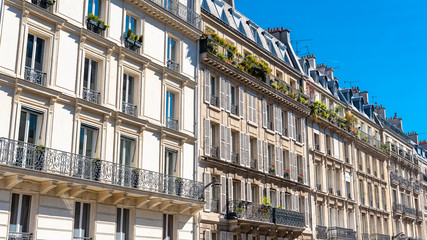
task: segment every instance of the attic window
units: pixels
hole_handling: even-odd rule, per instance
[[[243,24],[241,20],[242,16],[241,14],[232,8],[228,9],[233,17],[233,19],[237,28],[240,32],[246,36],[246,32],[243,26]]]
[[[249,20],[247,22],[249,26],[254,40],[257,44],[262,45],[262,43],[257,30],[259,28],[256,24]]]

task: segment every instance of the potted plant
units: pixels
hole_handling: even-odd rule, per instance
[[[105,21],[100,19],[98,21],[98,25],[99,29],[104,30],[102,31],[106,30],[107,27],[109,27],[109,25],[105,24]]]
[[[303,182],[303,175],[301,174],[302,175],[298,175],[298,182]]]
[[[133,168],[132,171],[131,180],[131,184],[133,188],[138,188],[139,184],[140,169],[138,168]]]
[[[35,156],[34,169],[39,171],[43,169],[45,155],[46,147],[44,145],[40,144],[39,145],[35,147]]]
[[[266,197],[263,197],[263,201],[261,205],[260,211],[264,216],[268,218],[269,217],[270,217],[271,202],[270,198]]]
[[[135,46],[139,48],[143,47],[142,46],[143,39],[143,35],[140,35],[137,40],[136,42],[135,40]]]
[[[94,26],[98,26],[98,16],[96,16],[91,13],[89,15],[88,13],[87,20],[88,24],[90,24]]]
[[[289,178],[290,176],[290,170],[285,170],[284,172],[284,176],[285,178]]]
[[[92,178],[93,180],[98,181],[100,180],[101,166],[101,160],[97,157],[92,160]]]
[[[270,165],[269,168],[269,172],[270,174],[274,174],[275,172],[275,166],[274,165]]]
[[[175,177],[175,182],[176,192],[177,196],[181,196],[182,195],[183,179],[179,177],[177,177],[176,179]]]

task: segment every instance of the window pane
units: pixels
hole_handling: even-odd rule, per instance
[[[98,66],[97,62],[93,61],[91,61],[91,75],[90,84],[89,88],[93,90],[96,90],[95,85],[96,87],[97,73],[97,64]]]
[[[128,101],[129,103],[133,103],[134,102],[133,100],[133,96],[134,82],[134,78],[130,76],[129,76],[128,89],[127,88],[128,92]]]
[[[122,228],[121,223],[122,223],[121,219],[122,215],[121,216],[122,210],[121,208],[117,208],[116,226],[116,239],[119,240],[121,239],[121,226]]]
[[[85,132],[85,128],[83,127],[81,127],[80,132],[79,147],[79,154],[81,155],[85,154],[83,153],[84,149],[84,144]]]
[[[129,238],[129,209],[123,209],[123,224],[122,231],[124,235],[125,236],[121,239],[124,240],[128,240]]]
[[[127,85],[128,75],[126,74],[124,74],[123,81],[122,97],[124,99],[121,101],[127,102],[126,94],[127,90]]]
[[[87,132],[86,141],[86,151],[85,156],[92,157],[93,157],[94,150],[94,146],[93,142],[94,132],[92,130],[88,129],[85,131]]]
[[[36,53],[35,58],[35,62],[34,69],[37,70],[42,71],[43,69],[43,64],[44,46],[44,40],[40,38],[37,38]]]
[[[27,195],[23,195],[22,198],[21,214],[21,218],[22,232],[29,232],[29,226],[30,216],[29,218],[30,210],[31,196]]]
[[[168,215],[168,234],[169,240],[173,240],[174,239],[173,236],[173,215]]]
[[[80,212],[81,204],[80,202],[76,202],[75,205],[74,222],[74,237],[81,237],[80,232]]]
[[[19,198],[19,194],[17,194],[13,193],[12,196],[11,212],[10,221],[9,232],[18,232],[17,226],[18,222],[17,223],[18,212]]]
[[[88,70],[89,72],[89,59],[87,58],[85,58],[84,74],[84,87],[88,88],[86,87],[88,87],[89,75]]]
[[[36,144],[36,134],[37,120],[38,116],[34,114],[30,114],[30,118],[28,134],[28,143]]]
[[[90,228],[89,230],[90,224],[90,204],[86,203],[84,203],[83,206],[82,227],[82,236],[85,237],[89,237],[89,236]]]
[[[32,58],[33,50],[34,40],[34,36],[30,34],[28,34],[27,46],[26,61],[26,67],[32,68]]]
[[[26,125],[27,112],[23,111],[21,111],[20,121],[18,139],[20,141],[25,141],[25,137]]]

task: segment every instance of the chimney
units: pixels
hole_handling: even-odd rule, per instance
[[[320,73],[321,75],[325,75],[325,74],[327,67],[327,66],[322,63],[323,64],[318,64],[316,68],[317,68],[317,69]]]
[[[302,58],[307,59],[308,63],[309,61],[310,68],[315,69],[316,67],[316,57],[315,59],[314,54],[310,54],[310,55],[305,56]]]
[[[423,149],[427,150],[427,141],[426,140],[422,140],[424,141],[421,141],[418,143],[420,147],[421,146]]]
[[[396,127],[403,131],[402,120],[402,118],[398,118],[397,115],[397,113],[395,113],[394,117],[387,119],[389,123],[393,124]]]
[[[280,28],[274,28],[269,31],[269,33],[283,43],[291,45],[290,36],[290,30],[286,29],[282,27]]]
[[[407,133],[407,134],[411,140],[415,142],[416,143],[418,143],[418,134],[416,132],[412,131],[413,132]]]
[[[328,78],[330,80],[334,80],[333,73],[334,69],[332,68],[328,68],[326,65],[325,74]]]
[[[382,105],[378,106],[376,102],[375,105],[374,109],[377,114],[385,119],[386,119],[386,116],[385,109]]]
[[[360,93],[360,91],[359,87],[351,87],[352,92],[353,94],[358,93]]]
[[[360,92],[359,95],[364,98],[364,102],[365,104],[369,104],[369,102],[368,91],[362,91],[364,92]]]
[[[234,0],[223,0],[230,5],[230,6],[234,8],[235,7],[234,2]]]

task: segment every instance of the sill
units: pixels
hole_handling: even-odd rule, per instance
[[[218,107],[210,104],[208,105],[209,107],[210,108],[215,111],[217,112],[221,112],[221,109]]]
[[[304,143],[303,143],[296,141],[295,140],[295,144],[301,147],[304,146]]]
[[[284,139],[289,141],[290,139],[288,136],[281,134],[281,137]]]
[[[237,119],[235,120],[240,120],[241,118],[241,117],[232,113],[231,113],[228,115],[232,118]]]
[[[266,128],[265,129],[266,132],[271,134],[274,135],[275,133],[273,130]]]
[[[258,127],[256,123],[248,120],[247,122],[249,126],[250,125],[256,128]]]

